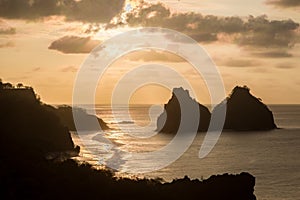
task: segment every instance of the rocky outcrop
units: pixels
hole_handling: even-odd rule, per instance
[[[180,105],[185,106],[181,108],[184,109],[188,109],[186,110],[197,108],[199,108],[200,114],[200,118],[198,126],[198,130],[199,132],[206,131],[208,128],[210,120],[211,115],[208,109],[204,106],[200,104],[196,101],[190,97],[189,92],[188,90],[184,90],[181,86],[180,88],[177,88],[173,89],[172,96],[168,103],[164,105],[164,112],[158,117],[157,122],[157,129],[159,132],[168,133],[177,133],[178,130],[181,122],[181,117],[182,117]],[[191,127],[184,127],[184,131],[189,132]],[[193,116],[186,115],[187,118],[192,118]]]
[[[59,118],[62,124],[64,124],[71,131],[76,131],[77,127],[75,125],[73,116],[72,109],[75,109],[75,112],[77,112],[78,120],[82,122],[81,124],[80,131],[92,131],[99,130],[99,125],[102,130],[106,130],[109,129],[109,128],[105,122],[101,119],[96,116],[88,114],[85,110],[78,108],[74,108],[64,105],[66,106],[59,106],[55,108],[51,106],[49,109],[56,114]],[[99,123],[97,124],[92,123],[93,121],[94,120]]]
[[[226,106],[226,114],[224,126],[224,130],[245,131],[262,131],[271,130],[277,128],[272,113],[265,104],[262,103],[261,99],[255,97],[250,93],[250,89],[244,85],[244,87],[236,86],[227,99],[222,102],[213,109],[213,114],[218,114],[223,106]],[[168,103],[164,105],[165,111],[158,117],[157,124],[157,131],[165,133],[177,133],[182,119],[181,110],[179,100],[184,105],[184,109],[189,109],[197,104],[200,112],[200,119],[198,127],[198,132],[207,131],[211,117],[211,115],[208,109],[191,98],[188,91],[181,88],[175,88],[173,91],[172,96]],[[192,118],[192,116],[187,116],[188,118]],[[189,131],[188,127],[185,131]]]
[[[250,93],[250,89],[244,85],[244,87],[236,86],[232,91],[231,95],[229,97],[214,108],[213,113],[217,114],[222,106],[226,106],[226,116],[225,120],[224,129],[239,131],[269,130],[277,128],[274,122],[273,114],[272,113],[265,104],[262,103],[261,99],[255,97]]]

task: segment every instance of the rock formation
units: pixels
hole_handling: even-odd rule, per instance
[[[157,124],[157,129],[159,132],[168,133],[176,133],[178,130],[180,125],[181,119],[181,113],[180,102],[184,105],[184,109],[192,109],[196,107],[198,107],[200,112],[200,118],[198,126],[198,130],[199,132],[207,130],[209,125],[211,115],[208,109],[204,106],[200,104],[196,101],[190,97],[189,92],[188,90],[184,90],[181,86],[180,88],[174,88],[172,94],[172,96],[168,103],[164,105],[164,112],[158,117]],[[188,132],[190,127],[185,127],[184,131]],[[189,117],[193,117],[191,116],[186,116]]]
[[[255,97],[250,93],[250,89],[244,85],[244,87],[236,86],[232,91],[231,95],[229,97],[214,108],[213,113],[219,112],[221,106],[227,106],[226,111],[226,117],[224,127],[224,129],[240,131],[270,130],[277,128],[274,122],[273,114],[272,113],[265,104],[262,103],[261,99]]]
[[[272,113],[265,104],[262,103],[261,99],[255,97],[250,93],[250,89],[244,85],[244,87],[236,86],[231,93],[228,98],[216,106],[213,111],[213,114],[220,112],[222,106],[226,106],[226,116],[224,126],[224,130],[245,131],[260,131],[271,130],[277,128],[274,122],[273,114]],[[181,120],[181,112],[180,105],[178,99],[180,99],[180,102],[185,105],[185,109],[189,109],[189,106],[196,105],[197,103],[200,111],[200,119],[198,128],[198,132],[207,131],[210,121],[211,115],[208,109],[191,98],[188,91],[181,88],[175,88],[173,91],[172,96],[168,103],[164,105],[165,111],[158,117],[157,124],[157,131],[165,133],[177,133]],[[192,117],[191,115],[186,117]],[[185,131],[189,131],[188,129]]]
[[[105,130],[109,129],[109,128],[105,122],[101,119],[96,116],[88,114],[85,110],[78,108],[73,108],[77,113],[78,119],[82,122],[80,127],[81,131],[90,131],[99,130],[99,125],[102,130]],[[76,127],[74,122],[72,110],[72,107],[68,106],[59,106],[55,108],[51,106],[51,107],[48,108],[53,111],[59,118],[63,125],[64,124],[71,131],[76,131]],[[93,119],[97,122],[95,123],[91,123]]]

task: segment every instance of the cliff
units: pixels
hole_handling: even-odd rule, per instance
[[[220,107],[226,105],[227,107],[224,129],[232,130],[241,131],[269,130],[277,128],[274,122],[273,114],[272,113],[265,104],[262,103],[261,99],[257,98],[250,93],[250,89],[244,85],[244,87],[236,86],[232,91],[231,95],[229,97],[214,108],[213,112],[219,112]]]
[[[159,132],[168,133],[176,133],[178,130],[180,125],[181,119],[181,113],[180,102],[185,105],[184,109],[192,109],[196,107],[198,107],[200,112],[200,118],[198,126],[198,130],[199,132],[206,131],[208,128],[211,116],[211,115],[208,109],[204,106],[200,104],[190,97],[189,92],[188,90],[184,90],[184,89],[180,87],[181,88],[174,88],[172,94],[172,96],[168,103],[164,105],[164,112],[158,117],[157,122],[157,129]],[[189,127],[184,127],[186,132],[190,131]],[[186,117],[190,118],[193,116],[188,116]]]
[[[32,88],[14,89],[13,88],[7,89],[2,88],[0,91],[0,120],[1,124],[0,129],[0,146],[16,151],[19,154],[26,154],[33,156],[42,157],[51,152],[56,152],[79,151],[75,147],[69,132],[65,126],[61,124],[59,118],[48,110],[46,106],[42,104],[35,94]],[[7,145],[13,142],[13,146],[9,146]]]

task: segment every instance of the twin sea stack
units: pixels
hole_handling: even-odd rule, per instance
[[[188,90],[184,90],[181,86],[180,88],[177,88],[173,89],[172,97],[171,98],[167,104],[165,104],[164,108],[164,112],[158,117],[157,124],[157,129],[159,132],[168,133],[176,133],[178,130],[180,126],[181,122],[181,109],[190,109],[197,108],[198,106],[200,113],[200,119],[198,127],[198,132],[207,131],[210,122],[211,114],[208,109],[204,106],[200,104],[194,99],[191,98]],[[185,127],[185,131],[193,131],[195,130],[190,130],[194,128],[195,127]],[[183,105],[184,103],[184,108],[181,108],[180,105]],[[192,118],[192,116],[188,116],[186,117]]]
[[[272,113],[265,104],[262,103],[260,99],[255,97],[250,93],[250,89],[246,86],[240,87],[241,86],[236,86],[229,97],[223,101],[213,109],[212,114],[216,114],[220,111],[223,106],[226,106],[226,115],[224,125],[224,130],[245,131],[271,130],[277,128],[274,122],[273,114]],[[168,103],[164,107],[164,112],[158,117],[157,124],[157,131],[164,133],[175,133],[178,131],[181,121],[181,113],[180,102],[184,104],[184,108],[187,105],[198,104],[199,109],[200,113],[200,118],[198,126],[198,132],[208,131],[208,129],[211,118],[211,114],[207,108],[194,100],[190,96],[188,91],[181,88],[175,88],[173,91],[172,96]]]

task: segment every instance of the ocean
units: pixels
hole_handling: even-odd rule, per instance
[[[277,126],[281,129],[263,132],[223,132],[213,150],[205,157],[201,159],[197,156],[204,138],[205,134],[199,133],[192,144],[184,154],[174,162],[167,166],[159,170],[141,174],[128,174],[122,173],[122,170],[137,167],[151,167],[152,163],[142,157],[136,160],[130,159],[127,154],[120,153],[121,151],[132,152],[149,152],[157,150],[163,147],[171,141],[172,135],[160,134],[150,138],[146,138],[142,139],[130,136],[126,133],[137,133],[142,130],[138,128],[134,125],[147,126],[143,131],[155,133],[155,121],[161,110],[153,108],[149,114],[149,105],[138,105],[130,107],[131,119],[126,115],[127,107],[119,106],[112,111],[111,107],[102,105],[96,105],[96,114],[105,121],[113,129],[109,131],[78,135],[73,134],[73,138],[76,143],[81,146],[81,153],[77,160],[89,162],[96,167],[107,164],[121,169],[117,174],[123,176],[130,176],[154,178],[161,178],[166,181],[178,178],[182,178],[186,175],[193,179],[206,179],[212,175],[228,173],[235,174],[242,172],[248,172],[256,177],[255,194],[258,200],[294,200],[300,198],[300,105],[270,105],[268,106],[273,113]],[[103,136],[113,142],[111,145],[106,145],[100,140],[98,136]],[[149,123],[152,118],[153,123]]]

